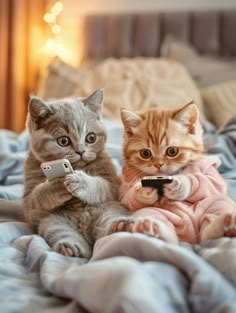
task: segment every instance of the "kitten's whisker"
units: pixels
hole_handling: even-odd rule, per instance
[[[126,161],[127,168],[124,164],[124,170],[126,170],[127,171],[129,176],[135,177],[139,176],[142,172],[141,170],[136,168],[132,166],[133,165],[129,163],[131,162]]]
[[[64,155],[65,159],[67,156],[69,158],[74,156],[71,154],[66,154]]]

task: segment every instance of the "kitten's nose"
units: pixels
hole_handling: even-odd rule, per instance
[[[76,151],[76,153],[82,157],[82,154],[85,152],[83,151]]]
[[[158,163],[160,164],[156,164],[155,166],[159,171],[160,169],[163,165],[163,162],[162,164]]]

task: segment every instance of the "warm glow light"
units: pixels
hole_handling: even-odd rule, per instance
[[[55,41],[54,40],[50,38],[49,40],[48,38],[45,44],[45,50],[50,53],[54,50],[55,46]]]
[[[56,16],[55,15],[50,13],[46,13],[44,16],[44,21],[47,23],[52,24],[50,23],[55,23],[56,19]]]
[[[57,1],[45,14],[44,16],[44,20],[48,25],[50,33],[49,33],[48,37],[45,42],[44,46],[42,47],[42,51],[46,57],[51,59],[52,58],[56,56],[57,56],[64,61],[70,63],[74,62],[75,58],[75,57],[72,52],[67,46],[65,42],[65,38],[63,36],[63,30],[61,25],[58,20],[59,20],[59,16],[60,14],[63,10],[63,4],[61,1]]]
[[[63,3],[59,1],[55,3],[51,9],[51,12],[55,15],[61,14],[60,13],[63,9]]]
[[[55,41],[60,42],[64,41],[63,40],[63,37],[60,35],[55,35]]]
[[[65,61],[70,62],[73,60],[73,56],[71,52],[72,51],[70,51],[64,47],[63,42],[62,44],[59,40],[58,42],[52,38],[48,38],[44,46],[42,51],[48,56],[51,57],[57,56],[61,58],[61,59]]]
[[[56,24],[52,26],[52,30],[53,34],[57,35],[61,33],[61,26],[57,24]]]

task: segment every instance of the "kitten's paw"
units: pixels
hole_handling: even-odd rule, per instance
[[[79,197],[82,192],[87,189],[87,180],[88,175],[82,171],[76,171],[73,173],[67,174],[65,178],[64,184],[66,188],[73,196],[78,197]]]
[[[130,218],[123,218],[113,222],[111,228],[111,233],[120,232],[132,232],[132,228],[134,223],[134,220]]]
[[[58,201],[59,199],[62,203],[71,199],[72,196],[70,192],[68,192],[67,188],[65,188],[64,182],[64,178],[59,178],[46,182],[47,185],[45,186],[46,192],[49,192],[54,194]]]
[[[187,176],[183,175],[176,175],[174,176],[173,177],[173,182],[172,182],[169,184],[165,184],[164,189],[164,196],[171,200],[181,201],[186,199],[189,195],[191,190],[191,182],[189,178]]]
[[[56,252],[66,256],[75,257],[80,257],[89,258],[91,255],[91,248],[87,246],[86,247],[81,245],[79,242],[75,242],[72,238],[71,240],[64,241],[62,240],[53,245],[52,249]]]
[[[133,225],[132,230],[132,232],[137,232],[145,234],[153,237],[160,238],[160,230],[157,221],[150,217],[145,217],[143,218],[141,217],[137,219]]]
[[[123,218],[119,220],[113,222],[111,228],[111,233],[120,232],[140,233],[157,238],[161,239],[165,241],[174,243],[178,243],[178,239],[176,234],[174,230],[170,229],[166,224],[151,217],[146,216],[148,217],[128,218]]]
[[[156,189],[151,187],[142,187],[141,183],[137,183],[135,187],[135,196],[136,200],[142,203],[147,205],[151,205],[155,203],[158,199],[158,194]]]
[[[223,221],[224,229],[224,236],[229,237],[236,237],[236,213],[231,213],[233,214],[227,214],[224,218],[224,223]]]
[[[174,229],[170,228],[166,223],[160,220],[157,220],[151,217],[148,216],[144,217],[140,217],[136,219],[134,225],[133,223],[132,232],[137,232],[142,233],[153,237],[158,238],[167,242],[176,243],[178,243],[178,238]]]
[[[70,247],[65,244],[61,243],[56,251],[57,252],[60,254],[67,256],[74,257],[78,257],[80,255],[79,250],[78,248],[78,254],[74,247]]]
[[[149,217],[145,217],[147,218],[139,218],[135,219],[129,218],[123,218],[112,223],[111,230],[112,233],[119,232],[130,232],[134,233],[137,232],[145,234],[150,236],[159,237],[159,229],[157,224],[155,220]]]
[[[75,257],[80,257],[81,253],[79,248],[78,245],[66,242],[60,242],[56,244],[55,244],[53,248],[54,251],[58,253],[66,256]]]

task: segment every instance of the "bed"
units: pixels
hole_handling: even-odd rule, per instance
[[[22,214],[21,201],[23,190],[23,167],[29,144],[27,129],[20,134],[5,130],[0,130],[0,293],[0,312],[64,312],[92,312],[96,313],[117,312],[151,312],[197,312],[201,313],[220,312],[236,313],[236,238],[222,238],[193,245],[186,243],[175,245],[140,234],[118,233],[100,239],[96,242],[91,260],[63,256],[52,251],[44,239],[33,232],[29,225],[24,222]],[[236,41],[232,40],[236,22],[236,12],[220,12],[189,12],[123,15],[117,16],[89,16],[85,18],[84,27],[86,38],[84,45],[84,56],[90,60],[89,66],[75,69],[59,60],[54,60],[49,66],[47,77],[41,82],[38,94],[44,98],[83,95],[108,77],[104,75],[112,68],[117,68],[114,85],[107,84],[107,102],[105,102],[104,122],[108,131],[107,147],[119,173],[121,169],[122,127],[117,114],[119,107],[124,101],[128,107],[143,101],[145,94],[147,107],[152,104],[151,92],[169,105],[178,96],[180,101],[194,94],[201,110],[206,152],[220,157],[222,163],[219,169],[226,180],[230,196],[236,201],[236,106],[233,94],[236,76],[234,71],[236,50]],[[168,84],[173,77],[172,82],[176,84],[174,90],[165,89],[163,84],[159,94],[140,85],[140,80],[132,78],[137,68],[129,58],[138,57],[138,69],[148,59],[151,69],[160,66],[164,74],[157,74],[158,84],[165,78]],[[171,70],[167,72],[163,70],[167,60],[159,60],[160,56],[168,58]],[[173,78],[174,66],[179,79]],[[123,87],[128,85],[130,89],[125,92]],[[143,66],[143,72],[138,74],[145,74],[147,68]],[[181,68],[175,61],[182,62]],[[222,98],[227,92],[230,96]],[[146,92],[140,95],[140,89]],[[111,56],[119,59],[108,59]]]

